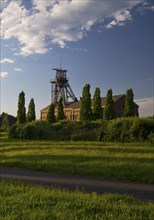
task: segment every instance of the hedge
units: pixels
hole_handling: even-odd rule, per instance
[[[154,134],[154,118],[137,118],[130,117],[132,118],[119,118],[108,121],[103,120],[99,120],[90,122],[89,121],[85,122],[81,121],[68,121],[64,120],[54,124],[51,124],[45,121],[37,121],[26,124],[22,126],[17,124],[11,127],[9,131],[9,138],[28,139],[38,139],[42,140],[44,139],[62,141],[68,140],[79,141],[92,141],[125,142],[146,141],[153,142]]]

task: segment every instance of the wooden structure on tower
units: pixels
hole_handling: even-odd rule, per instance
[[[54,68],[53,70],[57,71],[56,72],[55,78],[54,80],[50,80],[51,86],[52,84],[51,99],[53,100],[51,100],[54,105],[56,105],[61,96],[63,100],[63,105],[66,106],[71,102],[76,102],[77,100],[77,99],[74,94],[70,86],[68,81],[69,81],[66,74],[67,72],[68,71],[60,68]]]

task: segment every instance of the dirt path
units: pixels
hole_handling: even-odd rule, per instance
[[[40,185],[52,187],[58,187],[65,188],[73,190],[77,190],[76,189],[88,192],[95,192],[100,194],[107,193],[116,193],[132,195],[142,200],[150,200],[154,201],[154,184],[147,184],[135,183],[123,181],[117,181],[104,179],[100,178],[81,176],[76,176],[65,174],[59,174],[43,172],[27,170],[26,169],[12,168],[1,168],[0,171],[0,175],[1,179],[11,179],[21,181],[38,185]]]

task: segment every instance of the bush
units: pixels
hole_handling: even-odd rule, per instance
[[[107,126],[108,124],[107,120],[101,120],[101,124],[97,129],[97,141],[106,141],[107,133]]]
[[[112,119],[114,120],[108,122],[108,123],[105,139],[108,141],[115,141],[126,142],[130,141],[130,138],[129,131],[132,124],[133,118],[120,118],[116,119]]]
[[[106,129],[106,135],[104,131],[104,134],[103,132],[104,138],[100,138],[103,140],[108,141],[119,141],[121,142],[144,141],[148,140],[148,137],[151,132],[154,132],[154,120],[151,118],[135,118],[132,117],[128,118],[120,118],[114,119],[108,122]]]
[[[132,125],[130,129],[130,140],[133,141],[143,141],[148,140],[148,138],[150,134],[150,133],[154,132],[154,119],[150,118],[135,118],[133,121]]]
[[[23,126],[18,124],[13,125],[9,130],[8,135],[9,138],[18,139],[22,139],[22,134]]]
[[[64,120],[54,124],[49,123],[45,121],[38,121],[32,122],[23,126],[17,124],[13,126],[9,131],[9,137],[11,138],[38,139],[42,139],[62,141],[68,140],[81,141],[114,141],[119,142],[142,141],[148,141],[153,142],[153,137],[152,133],[154,133],[154,118],[130,118],[119,118],[108,121],[102,120],[88,122],[78,121],[68,121]]]
[[[22,133],[22,137],[23,139],[27,139],[32,140],[39,139],[39,131],[37,127],[38,126],[36,126],[32,124],[26,124],[23,128]]]

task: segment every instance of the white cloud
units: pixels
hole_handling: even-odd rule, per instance
[[[4,58],[0,60],[1,65],[2,64],[7,63],[14,63],[16,61],[8,58]]]
[[[15,71],[22,72],[23,70],[24,69],[18,68],[14,68]]]
[[[115,19],[110,22],[106,27],[108,29],[110,29],[114,27],[115,26],[120,26],[124,25],[126,21],[128,21],[132,20],[132,17],[129,11],[127,10],[123,10],[125,11],[120,11],[115,14]]]
[[[150,97],[152,98],[148,98],[138,99],[134,101],[139,105],[139,116],[153,116],[154,114],[154,97]]]
[[[32,0],[33,5],[31,9],[26,9],[22,4],[22,0],[15,1],[13,0],[2,10],[1,17],[1,35],[3,39],[7,39],[14,38],[18,39],[20,45],[20,49],[19,54],[26,56],[34,53],[43,54],[49,51],[48,47],[51,47],[51,44],[58,44],[61,48],[65,47],[66,42],[77,41],[85,37],[86,33],[91,30],[93,25],[100,21],[104,22],[104,18],[108,18],[113,19],[108,25],[107,27],[110,28],[117,25],[124,25],[126,21],[131,19],[130,9],[140,3],[145,1],[143,0],[138,0],[132,1],[128,0],[122,1],[108,1],[104,0],[100,1],[88,0],[79,1],[79,0],[66,1],[60,0],[44,1]]]
[[[8,73],[9,72],[0,72],[0,77],[3,78],[7,77]]]

